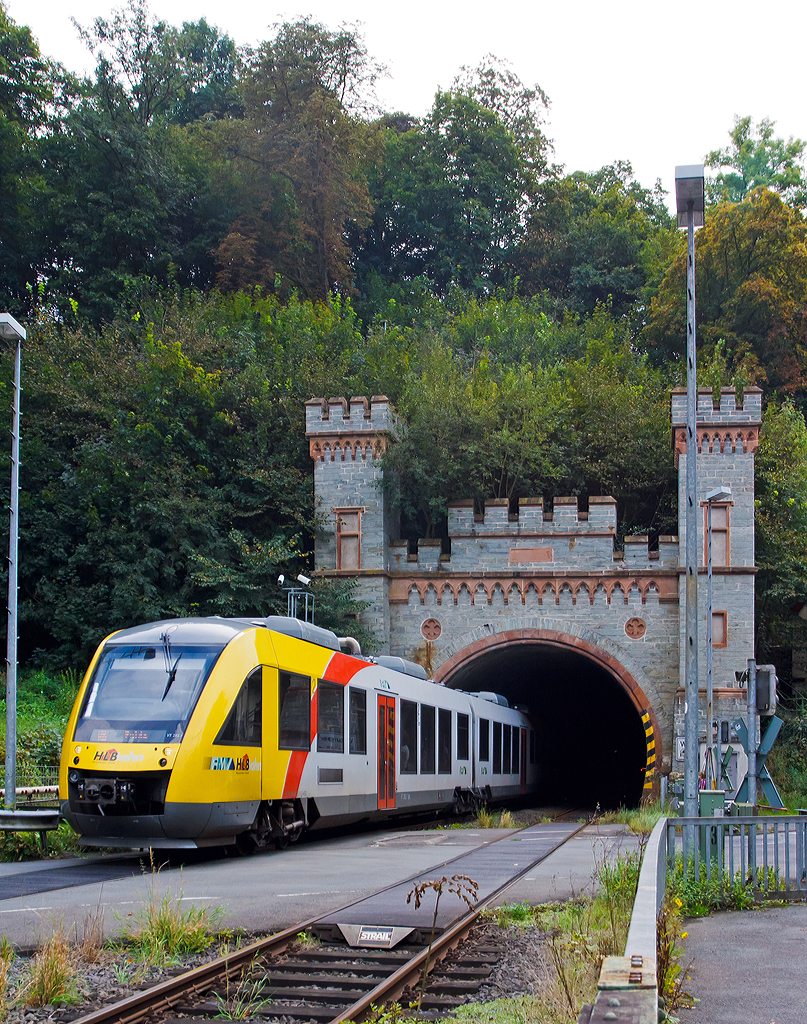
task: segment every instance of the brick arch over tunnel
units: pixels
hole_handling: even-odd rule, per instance
[[[655,748],[656,766],[661,764],[662,736],[655,708],[634,674],[609,651],[604,649],[591,640],[557,630],[542,628],[522,628],[494,633],[478,638],[454,653],[434,671],[435,681],[451,687],[453,678],[462,689],[466,688],[460,680],[474,670],[475,665],[483,665],[486,659],[502,655],[507,651],[515,652],[531,647],[583,659],[612,680],[626,696],[638,719],[644,714],[648,716]],[[651,777],[655,787],[657,776],[654,772]],[[493,685],[483,689],[497,689]]]

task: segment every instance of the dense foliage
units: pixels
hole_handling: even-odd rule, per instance
[[[260,46],[244,50],[204,19],[177,28],[152,19],[143,0],[80,28],[97,68],[81,82],[42,56],[29,31],[10,21],[0,0],[0,304],[29,326],[24,362],[21,623],[23,655],[57,667],[80,665],[103,634],[136,620],[200,612],[272,612],[286,607],[276,576],[308,566],[315,519],[302,404],[313,396],[386,393],[404,416],[386,458],[399,484],[403,535],[445,537],[448,500],[534,496],[614,494],[622,533],[675,533],[676,486],[669,440],[668,389],[683,380],[684,252],[661,189],[642,187],[626,160],[590,173],[553,167],[545,125],[548,97],[493,57],[463,71],[423,118],[375,109],[373,84],[382,72],[354,27],[331,29],[307,19],[278,24]],[[803,415],[807,391],[807,239],[802,141],[776,139],[773,122],[741,119],[708,161],[714,169],[706,227],[697,233],[698,298],[704,381],[763,385],[767,409],[758,462],[759,648],[775,650],[801,642],[801,621],[792,612],[806,597],[807,436]],[[348,588],[320,583],[318,620],[342,628],[357,606]],[[11,366],[7,354],[0,365],[0,417],[8,418]]]

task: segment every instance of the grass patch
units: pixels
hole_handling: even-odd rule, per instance
[[[179,955],[204,952],[213,942],[215,938],[211,933],[223,915],[223,908],[191,907],[183,911],[181,906],[182,892],[175,896],[169,891],[158,898],[152,887],[144,907],[135,914],[127,936],[130,946],[139,958],[153,964],[165,964]]]
[[[628,825],[629,831],[635,834],[649,836],[658,821],[667,815],[667,811],[661,807],[660,801],[633,809],[620,808],[616,811],[606,812],[599,816],[597,820],[604,824],[615,823]]]
[[[76,956],[61,930],[57,930],[39,950],[32,961],[25,979],[18,994],[17,1000],[27,1007],[37,1007],[49,1005],[59,1005],[78,1002],[80,998],[77,985]]]
[[[162,896],[158,895],[156,885],[160,871],[155,865],[152,857],[151,865],[152,869],[148,895],[142,908],[135,913],[131,922],[126,922],[127,940],[130,950],[136,958],[151,964],[164,964],[183,954],[203,953],[215,940],[212,933],[223,917],[223,908],[195,907],[182,908],[183,892],[181,887],[175,896],[168,889]]]
[[[517,826],[513,814],[506,810],[501,812],[498,816],[489,811],[487,808],[482,808],[478,813],[474,823],[476,827],[485,829],[496,828],[516,828]]]

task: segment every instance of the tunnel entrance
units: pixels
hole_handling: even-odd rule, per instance
[[[487,639],[500,642],[483,644],[479,652],[469,648],[443,665],[437,677],[448,686],[472,692],[485,690],[503,694],[511,705],[526,705],[534,722],[538,740],[539,798],[542,802],[594,808],[598,802],[602,810],[637,806],[642,796],[646,761],[646,738],[636,698],[631,696],[611,666],[580,650],[579,645],[535,638],[510,641],[501,635]]]

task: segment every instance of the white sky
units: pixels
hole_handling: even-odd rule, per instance
[[[378,96],[383,108],[421,115],[430,107],[436,88],[448,88],[462,64],[475,67],[487,52],[507,60],[525,84],[540,84],[551,100],[546,131],[555,144],[555,159],[571,170],[594,170],[617,159],[631,160],[638,180],[649,188],[658,177],[672,194],[675,165],[700,162],[709,150],[726,145],[734,114],[773,118],[779,136],[807,139],[807,107],[804,100],[804,53],[807,5],[803,0],[781,0],[772,7],[759,0],[705,0],[663,4],[655,0],[512,0],[502,3],[473,0],[406,0],[394,4],[359,0],[284,0],[277,6],[257,0],[150,0],[153,15],[175,25],[204,18],[228,33],[238,45],[256,43],[267,37],[272,23],[309,14],[332,29],[342,22],[361,22],[369,53],[389,68],[390,77],[379,82]],[[90,70],[91,62],[69,19],[88,25],[121,4],[108,0],[4,0],[10,17],[32,29],[44,54],[57,59],[73,72]]]

